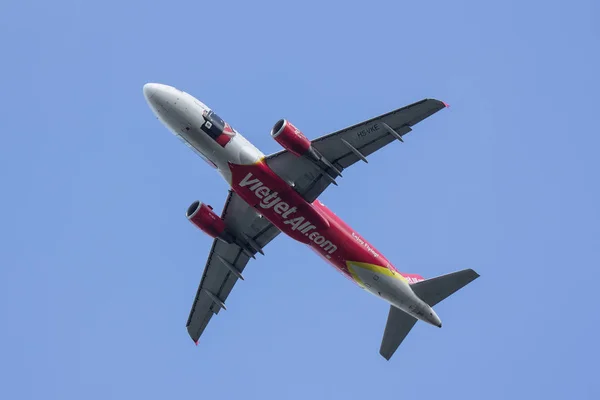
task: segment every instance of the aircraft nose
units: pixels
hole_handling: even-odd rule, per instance
[[[156,83],[146,83],[143,87],[143,91],[145,98],[149,101],[153,96],[160,88],[161,85]]]
[[[146,83],[143,87],[143,92],[147,102],[150,107],[154,112],[158,116],[165,116],[169,111],[171,107],[172,95],[169,86],[157,83]]]

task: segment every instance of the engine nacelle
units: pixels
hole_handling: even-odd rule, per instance
[[[304,136],[302,132],[288,121],[284,119],[280,119],[274,126],[271,131],[271,135],[283,148],[300,157],[304,155],[311,150],[311,141]]]
[[[191,223],[213,238],[227,236],[225,229],[225,223],[216,213],[211,210],[213,208],[198,201],[194,201],[189,207],[186,213],[186,216]]]

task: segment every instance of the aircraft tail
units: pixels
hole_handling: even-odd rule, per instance
[[[429,279],[420,281],[411,285],[411,287],[415,294],[430,306],[432,307],[480,276],[472,268],[463,270]],[[380,349],[380,354],[387,360],[389,360],[415,324],[418,319],[391,305]]]
[[[390,359],[396,350],[408,334],[417,321],[417,319],[405,312],[391,305],[390,308],[382,342],[380,348],[380,353],[386,360]]]
[[[411,287],[414,293],[431,307],[437,304],[480,276],[478,273],[471,269],[467,269],[455,272],[429,279],[412,284]]]

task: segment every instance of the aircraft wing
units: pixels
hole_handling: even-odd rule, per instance
[[[214,239],[195,299],[192,306],[186,326],[189,334],[196,343],[206,327],[213,314],[218,314],[238,279],[243,278],[241,274],[250,258],[238,245],[225,243],[219,240]],[[230,190],[229,195],[223,209],[222,217],[229,232],[240,235],[244,234],[252,239],[262,248],[279,234],[280,230],[264,218],[259,217],[254,209],[245,202],[236,194]],[[252,254],[256,253],[253,249]]]
[[[312,146],[316,149],[332,164],[340,171],[359,161],[390,143],[410,132],[412,126],[447,106],[444,102],[433,99],[425,99],[415,103],[330,134],[318,138],[312,141]],[[274,172],[287,181],[294,184],[295,188],[308,202],[312,202],[332,183],[316,165],[304,157],[298,157],[286,150],[266,156],[266,162]],[[327,170],[330,176],[335,177],[335,171]]]

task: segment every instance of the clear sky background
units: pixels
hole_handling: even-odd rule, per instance
[[[327,2],[203,1],[6,1],[0,5],[1,88],[0,203],[0,399],[215,399],[394,398],[411,399],[600,398],[599,369],[600,192],[599,183],[600,4],[596,1],[411,1]],[[389,363],[378,352],[389,306],[357,288],[303,246],[282,235],[265,248],[266,256],[250,263],[228,300],[228,310],[213,318],[197,348],[184,328],[212,240],[185,220],[185,208],[197,198],[221,210],[228,189],[221,177],[167,131],[153,116],[141,92],[146,81],[174,85],[201,99],[267,154],[280,150],[268,133],[278,118],[288,118],[311,139],[430,96],[452,105],[417,126],[402,143],[395,143],[346,171],[339,187],[331,187],[321,199],[403,270],[431,277],[471,266],[482,277],[435,308],[444,323],[442,330],[419,322]]]

